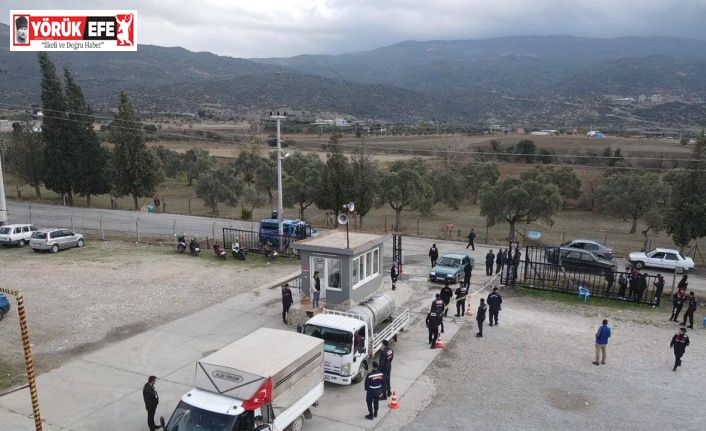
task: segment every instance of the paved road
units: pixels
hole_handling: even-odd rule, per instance
[[[133,234],[137,237],[138,225],[140,235],[160,238],[166,241],[172,240],[175,233],[186,233],[188,237],[195,234],[201,237],[222,237],[222,228],[230,228],[246,230],[257,230],[257,223],[237,220],[191,216],[166,213],[154,213],[133,211],[42,205],[12,202],[7,201],[9,222],[29,222],[39,227],[55,227],[75,229],[80,232],[91,231],[97,233],[101,231],[101,226],[106,234],[112,233]]]

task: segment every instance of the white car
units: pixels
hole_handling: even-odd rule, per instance
[[[29,243],[32,233],[38,230],[36,227],[31,224],[11,224],[9,225],[0,226],[0,244],[5,245],[15,245],[21,247]]]
[[[673,270],[680,274],[695,267],[694,262],[692,258],[682,256],[678,250],[661,248],[657,248],[646,253],[640,252],[634,252],[629,254],[628,261],[638,269],[645,267],[669,269]]]

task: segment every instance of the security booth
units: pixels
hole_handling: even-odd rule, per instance
[[[300,304],[294,304],[290,310],[290,318],[299,311],[304,313],[303,319],[322,311],[324,306],[329,309],[346,310],[366,299],[381,289],[384,277],[383,258],[384,236],[365,233],[338,231],[330,231],[317,236],[291,243],[291,247],[299,252],[301,257],[301,286],[302,300]],[[315,271],[319,272],[321,290],[318,310],[313,308],[311,302]],[[289,318],[289,324],[293,325],[293,319]]]

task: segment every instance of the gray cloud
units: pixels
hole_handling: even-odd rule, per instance
[[[706,40],[702,27],[706,19],[706,0],[433,0],[221,0],[191,1],[175,0],[75,1],[27,0],[13,5],[3,4],[4,11],[0,11],[0,22],[9,23],[11,9],[33,10],[56,9],[114,9],[118,7],[138,10],[137,43],[182,47],[195,51],[205,51],[236,57],[287,57],[303,54],[335,54],[369,50],[408,40],[445,40],[478,39],[507,36],[558,35],[609,38],[627,36],[663,36]]]

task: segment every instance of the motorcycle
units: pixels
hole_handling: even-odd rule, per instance
[[[246,260],[246,255],[247,253],[245,249],[240,247],[239,243],[235,241],[232,245],[232,253],[233,257],[242,260]]]
[[[180,253],[184,253],[184,252],[186,249],[186,245],[185,234],[181,234],[183,235],[177,237],[177,249]]]
[[[191,255],[195,256],[199,255],[201,251],[199,243],[197,242],[195,238],[192,238],[190,242],[189,247]]]
[[[265,258],[270,260],[270,261],[274,262],[277,260],[278,256],[278,252],[277,250],[269,240],[265,245],[264,250]]]
[[[224,260],[228,259],[227,258],[227,254],[225,250],[218,244],[214,244],[213,249],[216,256],[221,258]]]

